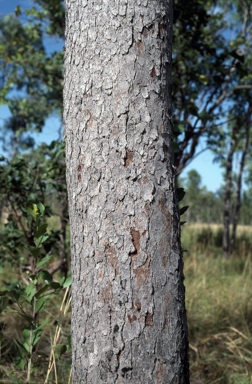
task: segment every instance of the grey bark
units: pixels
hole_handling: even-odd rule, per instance
[[[172,10],[171,1],[143,0],[97,0],[93,1],[77,0],[66,0],[67,19],[65,64],[64,115],[66,134],[67,183],[68,187],[71,239],[73,286],[72,342],[73,354],[73,383],[126,383],[188,383],[187,334],[178,208],[175,195],[171,145],[172,137],[170,118],[171,114],[171,50]]]

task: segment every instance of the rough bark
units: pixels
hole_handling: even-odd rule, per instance
[[[171,142],[172,138],[170,119],[171,109],[171,96],[170,92],[172,11],[171,1],[143,0],[104,1],[66,0],[67,17],[64,100],[64,115],[66,131],[66,151],[71,239],[73,286],[72,342],[73,354],[73,383],[126,383],[188,383],[187,335],[178,208],[175,197]]]

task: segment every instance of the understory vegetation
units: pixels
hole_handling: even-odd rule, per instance
[[[182,231],[182,243],[184,251],[186,299],[189,333],[189,344],[191,379],[191,384],[213,384],[217,383],[228,384],[248,384],[252,382],[252,296],[251,292],[252,270],[252,228],[244,226],[239,226],[236,249],[229,259],[225,259],[221,248],[222,230],[221,225],[197,224],[185,224]],[[58,289],[57,293],[50,296],[38,318],[45,323],[39,340],[34,348],[30,383],[71,383],[71,351],[67,343],[70,332],[70,305],[71,301],[70,286],[66,289]],[[14,301],[9,305],[9,311],[3,311],[0,317],[0,321],[2,338],[0,346],[1,362],[1,383],[24,383],[27,376],[27,369],[26,358],[20,355],[20,347],[24,342],[24,331],[27,327],[27,321],[18,313],[11,311],[15,308]],[[18,268],[14,269],[7,262],[1,270],[0,279],[1,287],[9,288],[17,285],[25,287],[25,283],[20,280],[20,272]],[[59,226],[57,217],[47,219],[49,226],[49,236],[53,226]],[[54,281],[60,281],[62,277],[61,273],[57,272],[54,277]]]
[[[0,231],[0,235],[6,234],[6,243],[1,242],[0,251],[1,262],[0,277],[0,353],[1,357],[0,382],[5,383],[64,383],[71,382],[71,347],[70,330],[71,278],[66,272],[62,274],[61,265],[55,252],[55,234],[60,228],[59,216],[46,218],[44,205],[39,203],[30,208],[23,208],[17,212],[20,226],[12,230],[11,235],[9,229],[11,221],[4,224]],[[18,253],[13,252],[16,244]]]
[[[252,228],[243,226],[239,227],[236,248],[229,259],[225,259],[221,250],[222,229],[221,225],[206,225],[193,224],[183,226],[182,235],[182,244],[186,252],[184,251],[186,299],[189,333],[189,341],[191,380],[191,384],[213,384],[217,383],[226,384],[248,384],[252,382],[252,294],[251,290],[252,272]]]

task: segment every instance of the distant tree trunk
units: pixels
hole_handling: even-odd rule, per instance
[[[232,137],[230,147],[227,158],[226,168],[225,185],[224,203],[223,220],[223,250],[225,258],[229,257],[230,251],[230,231],[231,215],[232,203],[231,199],[232,185],[232,176],[233,158],[234,152],[238,142],[235,128],[233,128]]]
[[[239,172],[236,187],[234,205],[233,214],[232,227],[231,246],[231,250],[233,251],[236,239],[236,233],[239,216],[241,205],[241,197],[242,179],[245,163],[246,156],[248,151],[250,141],[251,109],[251,105],[249,105],[245,125],[246,123],[246,128],[244,142],[240,164]]]
[[[171,58],[172,2],[160,0],[80,1],[66,0],[67,23],[66,38],[64,102],[64,113],[66,132],[66,154],[71,240],[73,285],[72,328],[73,372],[73,383],[97,384],[101,383],[140,384],[166,383],[181,384],[189,383],[187,347],[187,334],[178,207],[175,194],[172,151],[171,112]]]

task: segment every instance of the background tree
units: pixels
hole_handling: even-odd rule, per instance
[[[223,197],[216,193],[207,190],[206,186],[202,186],[202,180],[200,174],[196,170],[192,169],[187,174],[187,176],[182,179],[180,178],[179,182],[184,186],[186,192],[185,196],[183,200],[183,205],[190,207],[186,212],[183,218],[190,223],[220,223],[222,219],[223,205]]]
[[[156,1],[137,3],[130,0],[124,3],[86,2],[78,5],[71,1],[66,1],[67,16],[64,101],[65,110],[67,175],[72,251],[73,295],[72,318],[73,382],[100,383],[106,381],[117,383],[159,383],[188,383],[187,341],[182,264],[179,234],[179,219],[176,201],[172,168],[171,129],[169,117],[171,110],[171,96],[169,92],[171,79],[171,55],[172,9],[171,2]]]
[[[250,71],[251,51],[250,34],[251,16],[248,4],[244,2],[245,13],[243,19],[237,17],[240,13],[241,6],[229,6],[224,2],[191,0],[186,3],[182,0],[176,0],[174,14],[173,85],[174,115],[174,129],[176,137],[175,148],[175,163],[178,174],[196,156],[198,144],[204,139],[206,148],[211,148],[217,136],[220,141],[223,136],[223,124],[228,121],[230,112],[238,95],[251,90],[251,76]],[[232,39],[230,32],[232,28]]]
[[[0,68],[2,85],[0,94],[1,104],[7,105],[12,115],[4,123],[2,129],[1,138],[3,142],[5,151],[9,153],[13,157],[20,150],[34,146],[34,141],[31,135],[32,131],[41,131],[47,118],[53,113],[57,112],[61,117],[62,107],[62,86],[63,82],[62,67],[62,61],[63,53],[59,51],[47,53],[44,43],[44,27],[42,18],[38,12],[32,11],[27,11],[27,20],[25,23],[20,20],[20,9],[16,16],[12,15],[8,15],[0,20],[0,49],[2,57],[0,64]]]
[[[57,235],[61,237],[59,257],[60,260],[66,260],[68,256],[67,235],[66,237],[68,214],[65,175],[65,167],[62,146],[55,142],[48,145],[44,144],[38,148],[32,136],[33,131],[41,132],[48,117],[56,113],[59,117],[59,129],[61,125],[63,72],[62,67],[63,52],[46,48],[45,41],[60,41],[63,45],[64,27],[64,6],[62,1],[57,0],[45,1],[34,1],[34,7],[25,11],[17,6],[15,14],[0,18],[0,49],[1,53],[0,68],[2,85],[0,93],[1,104],[7,105],[12,115],[4,121],[1,130],[1,138],[6,159],[2,159],[1,172],[2,181],[0,195],[2,209],[10,213],[3,236],[15,226],[20,227],[21,223],[20,208],[42,201],[46,204],[47,215],[56,214],[60,216],[60,231]]]

